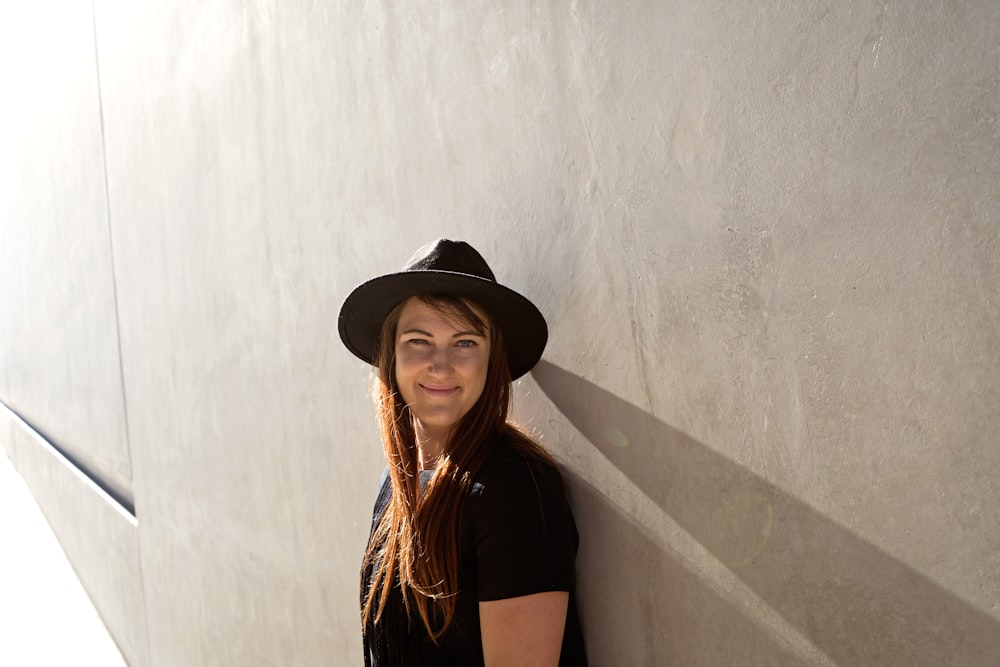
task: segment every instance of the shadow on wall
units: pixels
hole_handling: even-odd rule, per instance
[[[686,435],[575,374],[543,361],[531,372],[536,382],[568,420],[646,495],[779,614],[836,663],[846,665],[995,665],[1000,652],[1000,624],[912,569],[781,490]]]

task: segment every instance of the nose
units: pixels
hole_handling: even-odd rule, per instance
[[[451,361],[448,346],[437,346],[434,350],[430,358],[430,369],[432,373],[442,375],[446,374],[450,371]]]

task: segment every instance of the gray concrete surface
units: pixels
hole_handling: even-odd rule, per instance
[[[124,412],[102,144],[102,132],[92,13],[89,3],[45,0],[27,6],[3,5],[0,44],[5,85],[0,142],[0,200],[5,220],[0,255],[4,267],[3,316],[0,326],[3,400],[102,481],[118,496],[132,502],[131,469]]]
[[[366,371],[336,340],[338,305],[354,283],[399,267],[417,245],[437,236],[464,238],[482,250],[504,282],[535,299],[552,324],[544,362],[516,387],[516,413],[566,465],[581,532],[580,605],[593,665],[995,665],[1000,651],[1000,452],[993,442],[1000,420],[1000,245],[1000,79],[1000,10],[994,2],[518,3],[410,8],[392,3],[169,2],[150,4],[97,0],[91,20],[73,3],[45,3],[4,24],[12,62],[39,62],[36,73],[12,77],[15,104],[2,125],[0,398],[135,497],[135,528],[123,528],[42,473],[53,461],[18,443],[14,458],[53,525],[104,526],[89,541],[57,527],[60,538],[89,554],[109,543],[128,565],[112,577],[89,555],[73,561],[113,633],[147,665],[358,664],[357,570],[380,464]]]

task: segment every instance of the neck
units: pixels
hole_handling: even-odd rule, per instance
[[[429,470],[437,468],[440,459],[444,452],[448,437],[448,429],[428,428],[416,421],[414,428],[416,443],[418,451],[418,462],[420,470]]]

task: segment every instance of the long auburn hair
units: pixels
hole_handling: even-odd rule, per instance
[[[362,627],[379,621],[393,587],[399,585],[408,617],[419,617],[435,643],[452,622],[458,588],[459,537],[457,527],[461,503],[484,461],[500,439],[522,453],[554,464],[549,454],[517,427],[507,421],[511,398],[511,376],[502,332],[489,315],[485,322],[464,299],[455,296],[424,294],[416,297],[450,318],[465,322],[482,335],[489,335],[490,349],[486,382],[481,397],[452,428],[436,471],[424,490],[420,490],[418,455],[412,416],[397,386],[395,370],[395,337],[403,302],[396,306],[382,323],[373,392],[392,491],[391,501],[375,526],[364,557],[362,573],[371,573],[369,580],[362,580]]]

